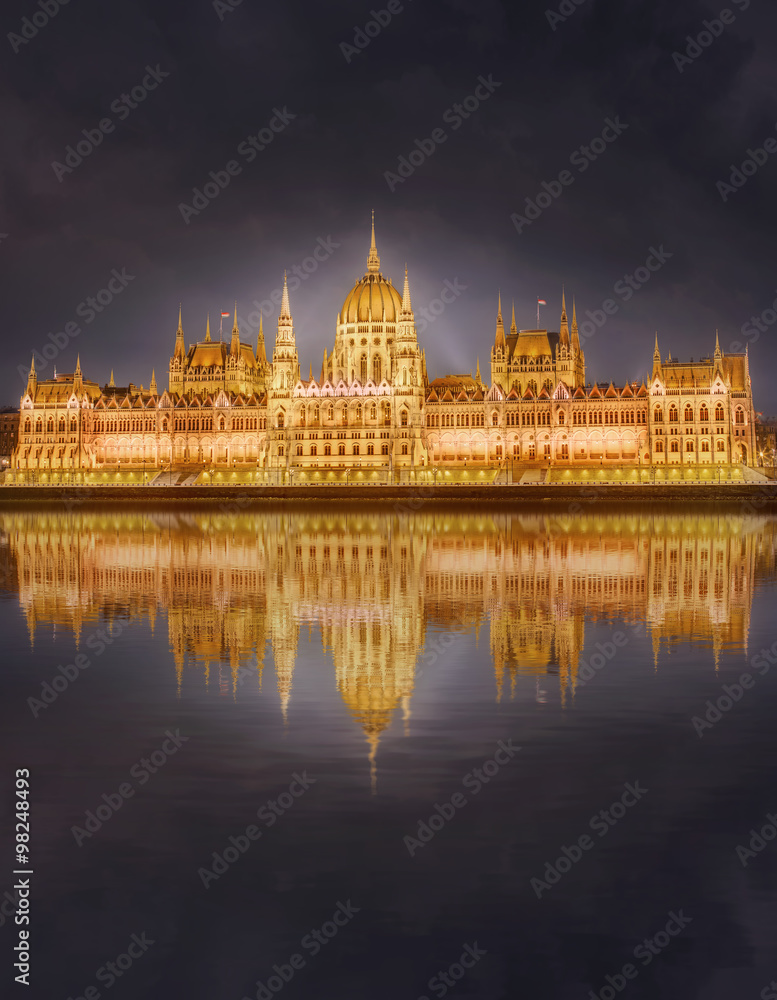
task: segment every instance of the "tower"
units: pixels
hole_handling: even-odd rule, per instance
[[[504,326],[501,308],[501,291],[498,297],[498,307],[496,324],[495,341],[491,353],[491,381],[492,385],[496,383],[504,386],[506,373],[507,353],[507,348],[504,330]]]

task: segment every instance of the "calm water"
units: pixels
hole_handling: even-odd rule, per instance
[[[777,668],[760,651],[777,658],[777,521],[764,516],[633,513],[601,517],[525,516],[426,509],[407,517],[394,513],[49,513],[0,515],[3,815],[10,821],[14,769],[30,768],[33,810],[33,996],[227,1000],[273,996],[343,1000],[582,998],[756,998],[777,974],[777,841],[742,859],[737,852],[777,809],[775,722]],[[745,671],[754,681],[713,725],[703,715]],[[11,982],[15,929],[2,914],[3,982]],[[4,825],[0,893],[13,885],[9,823]]]

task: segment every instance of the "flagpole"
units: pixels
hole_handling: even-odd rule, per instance
[[[537,329],[541,328],[540,327],[540,309],[539,300],[538,298],[537,307]]]

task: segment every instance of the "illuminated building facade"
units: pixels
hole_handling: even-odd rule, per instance
[[[758,464],[748,354],[723,354],[716,339],[714,355],[688,364],[660,356],[657,337],[650,380],[623,386],[588,382],[574,304],[570,322],[563,296],[559,332],[517,329],[514,314],[506,332],[499,298],[489,384],[471,374],[428,379],[425,355],[418,343],[407,271],[401,293],[381,272],[373,225],[367,269],[349,293],[337,317],[333,348],[324,350],[319,378],[302,379],[286,279],[273,352],[268,362],[261,323],[256,346],[242,342],[236,316],[229,344],[212,340],[208,321],[204,338],[187,347],[180,312],[166,388],[159,392],[154,372],[148,387],[101,385],[83,378],[79,359],[74,373],[39,381],[33,363],[20,407],[19,440],[12,457],[12,471],[57,474],[105,470],[142,472],[147,481],[204,482],[218,470],[236,470],[281,483],[322,477],[386,481],[389,477],[430,476],[432,468],[514,470],[517,463],[582,467],[617,463],[637,466]]]

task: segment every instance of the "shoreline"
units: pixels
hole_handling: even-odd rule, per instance
[[[63,505],[67,508],[119,503],[132,505],[150,503],[172,506],[196,504],[229,506],[229,513],[271,503],[349,502],[395,505],[403,501],[408,512],[417,504],[427,501],[492,505],[566,504],[587,511],[600,504],[623,503],[662,503],[704,505],[746,504],[757,510],[777,510],[777,483],[763,484],[741,483],[707,485],[681,484],[589,485],[556,485],[424,486],[420,485],[336,486],[90,486],[0,486],[0,509],[33,506]]]

